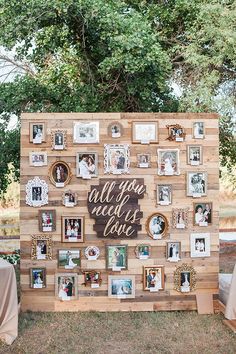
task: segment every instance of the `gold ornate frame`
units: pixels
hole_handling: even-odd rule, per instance
[[[37,241],[46,241],[46,260],[52,260],[52,236],[50,235],[32,235],[31,244],[31,259],[34,260],[38,260],[37,255]]]
[[[146,229],[146,231],[150,237],[154,239],[154,235],[153,234],[150,230],[150,229],[149,225],[152,218],[157,217],[162,217],[165,223],[165,225],[164,229],[160,235],[161,237],[157,239],[161,239],[166,236],[169,226],[168,220],[167,219],[165,215],[161,213],[157,212],[152,214],[148,217],[148,218],[145,225]]]
[[[187,208],[173,208],[172,211],[172,226],[173,228],[177,228],[178,220],[178,213],[182,213],[184,215],[184,219],[182,220],[184,221],[185,229],[188,227],[188,217],[189,207],[185,207]]]
[[[51,146],[52,150],[67,150],[67,130],[63,129],[57,129],[55,130],[51,130]],[[63,135],[63,148],[61,149],[55,149],[56,144],[55,143],[55,138],[57,133],[59,133]]]
[[[72,176],[72,175],[70,167],[66,162],[62,161],[56,161],[50,166],[49,173],[49,178],[51,182],[55,187],[57,183],[54,178],[53,175],[54,168],[58,165],[60,165],[64,166],[67,170],[67,177],[65,181],[63,182],[65,187],[70,181]]]
[[[174,272],[174,290],[181,292],[181,273],[185,272],[189,272],[190,274],[190,291],[192,291],[195,289],[196,285],[196,272],[192,265],[191,265],[184,263],[182,265],[178,266]]]

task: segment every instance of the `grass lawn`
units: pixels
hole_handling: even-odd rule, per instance
[[[223,317],[219,315],[199,315],[195,312],[123,313],[99,313],[95,312],[85,313],[29,313],[20,314],[19,333],[19,338],[9,347],[0,343],[0,353],[29,354],[55,354],[59,353],[82,354],[143,354],[147,353],[158,354],[194,354],[236,354],[236,336],[222,322]]]

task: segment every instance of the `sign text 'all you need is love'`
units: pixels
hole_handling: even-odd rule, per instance
[[[95,219],[94,229],[97,233],[97,236],[103,238],[136,238],[138,230],[141,230],[140,220],[143,216],[138,203],[139,199],[143,198],[146,190],[144,183],[144,179],[140,178],[134,179],[113,179],[100,179],[100,184],[95,186],[91,186],[91,190],[88,195],[88,210],[91,217]]]

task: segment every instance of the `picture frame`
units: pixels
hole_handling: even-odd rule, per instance
[[[212,224],[213,212],[213,203],[211,202],[201,202],[197,203],[193,203],[193,225],[196,226],[207,227],[207,226]]]
[[[210,233],[194,233],[190,234],[191,253],[191,257],[193,258],[202,257],[210,257]]]
[[[166,257],[167,261],[172,262],[179,262],[181,259],[181,242],[177,241],[168,241],[166,244]]]
[[[34,260],[52,260],[52,236],[50,235],[32,235],[31,238],[31,259]]]
[[[64,205],[66,207],[75,207],[77,205],[78,197],[77,193],[72,191],[73,190],[66,190],[66,191],[62,193],[62,205]]]
[[[106,269],[109,270],[116,271],[127,270],[128,268],[128,245],[113,244],[111,245],[106,245]]]
[[[146,231],[149,236],[154,240],[161,239],[166,236],[169,226],[168,220],[167,220],[166,216],[161,213],[157,212],[155,212],[149,216],[146,222]]]
[[[47,164],[47,152],[43,152],[39,151],[38,152],[34,151],[29,153],[29,165],[32,166],[37,167],[46,166]]]
[[[38,213],[39,231],[42,232],[54,232],[56,229],[56,210],[54,209],[45,209],[43,210],[39,210]]]
[[[203,121],[194,121],[192,127],[192,131],[193,139],[204,139],[205,137],[205,125]]]
[[[180,175],[179,156],[179,149],[157,149],[158,163],[158,175],[163,176],[165,176]]]
[[[108,278],[108,297],[111,298],[135,298],[135,276],[133,275],[109,275]]]
[[[123,127],[120,122],[116,121],[111,122],[108,126],[108,131],[107,129],[108,135],[109,137],[114,138],[120,138],[123,134]]]
[[[138,244],[135,248],[135,252],[136,258],[143,260],[145,260],[149,258],[150,258],[151,254],[151,245],[149,244]]]
[[[29,122],[30,140],[31,143],[36,144],[40,144],[46,141],[46,123],[41,121],[39,122]]]
[[[52,150],[67,150],[67,130],[63,129],[53,129],[55,130],[51,130],[51,146]]]
[[[174,124],[170,125],[166,125],[166,126],[168,130],[168,136],[167,140],[171,141],[182,142],[186,139],[185,138],[186,134],[184,129],[181,125],[177,124]]]
[[[58,252],[58,268],[61,269],[71,269],[69,270],[77,269],[81,267],[81,253],[80,249],[71,248],[69,249],[59,249]]]
[[[98,288],[100,287],[102,282],[101,273],[100,271],[92,270],[85,270],[87,271],[83,271],[84,275],[84,285],[87,286],[89,285],[92,288]]]
[[[178,266],[174,272],[174,290],[179,291],[177,292],[187,293],[193,291],[196,287],[196,272],[193,266],[185,263],[184,263],[179,266]]]
[[[198,166],[203,164],[203,149],[201,145],[187,145],[187,164],[191,165],[192,166]]]
[[[188,217],[189,207],[185,208],[173,208],[172,211],[172,228],[177,229],[186,229],[188,226]]]
[[[95,152],[77,152],[76,157],[76,177],[80,177],[84,179],[90,179],[98,176],[98,154]]]
[[[40,207],[44,205],[48,204],[48,187],[47,183],[43,180],[42,180],[37,176],[34,177],[34,178],[28,181],[25,188],[26,194],[26,204],[33,207]]]
[[[159,131],[158,126],[158,121],[151,121],[145,122],[133,121],[132,124],[132,143],[135,144],[147,144],[156,143],[156,145],[159,141],[158,140]]]
[[[81,121],[77,122],[74,122],[73,133],[73,143],[78,144],[98,144],[99,142],[99,121]]]
[[[36,268],[31,268],[29,269],[30,279],[30,288],[37,289],[47,288],[46,287],[46,268],[44,267],[40,267]]]
[[[144,266],[143,269],[143,290],[153,292],[157,292],[161,290],[164,290],[165,286],[164,266],[162,265],[154,265],[152,266]]]
[[[75,300],[78,298],[78,275],[75,273],[59,273],[55,274],[55,297],[60,300],[62,301],[66,301]]]
[[[98,247],[96,246],[88,246],[87,248],[86,246],[85,253],[85,257],[90,261],[95,260],[99,257],[100,253],[100,251]]]
[[[130,146],[127,144],[104,144],[104,174],[127,174],[129,173],[130,161]]]
[[[203,171],[191,172],[193,171],[188,171],[186,175],[187,181],[187,196],[194,197],[192,198],[197,198],[208,195],[207,194],[207,179],[208,175],[207,172]]]
[[[66,162],[62,161],[56,161],[50,166],[49,173],[49,178],[52,184],[57,188],[62,188],[66,186],[70,182],[72,175],[70,167]]]
[[[65,242],[69,243],[73,243],[77,242],[80,243],[84,242],[84,216],[78,215],[64,215],[61,217],[62,221],[62,240],[61,242],[65,243]]]
[[[157,185],[156,194],[157,204],[163,206],[172,204],[172,185],[170,184],[159,184]]]
[[[144,154],[137,154],[137,167],[142,168],[150,168],[151,166],[151,154],[147,153],[142,153]]]

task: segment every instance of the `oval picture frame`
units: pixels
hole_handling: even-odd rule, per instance
[[[157,212],[155,212],[149,216],[146,222],[146,231],[148,235],[149,236],[153,239],[162,239],[166,234],[169,227],[169,224],[167,219],[166,216],[161,213]],[[153,221],[156,220],[155,222]],[[163,224],[164,221],[164,226]]]
[[[114,121],[109,124],[107,130],[108,128],[108,136],[115,139],[118,138],[119,138],[123,135],[123,131],[124,131],[123,127],[120,122],[116,121]]]
[[[66,162],[62,161],[56,161],[50,166],[49,173],[49,178],[51,182],[54,186],[58,188],[62,188],[68,184],[69,183],[72,176],[72,174],[69,166]]]

